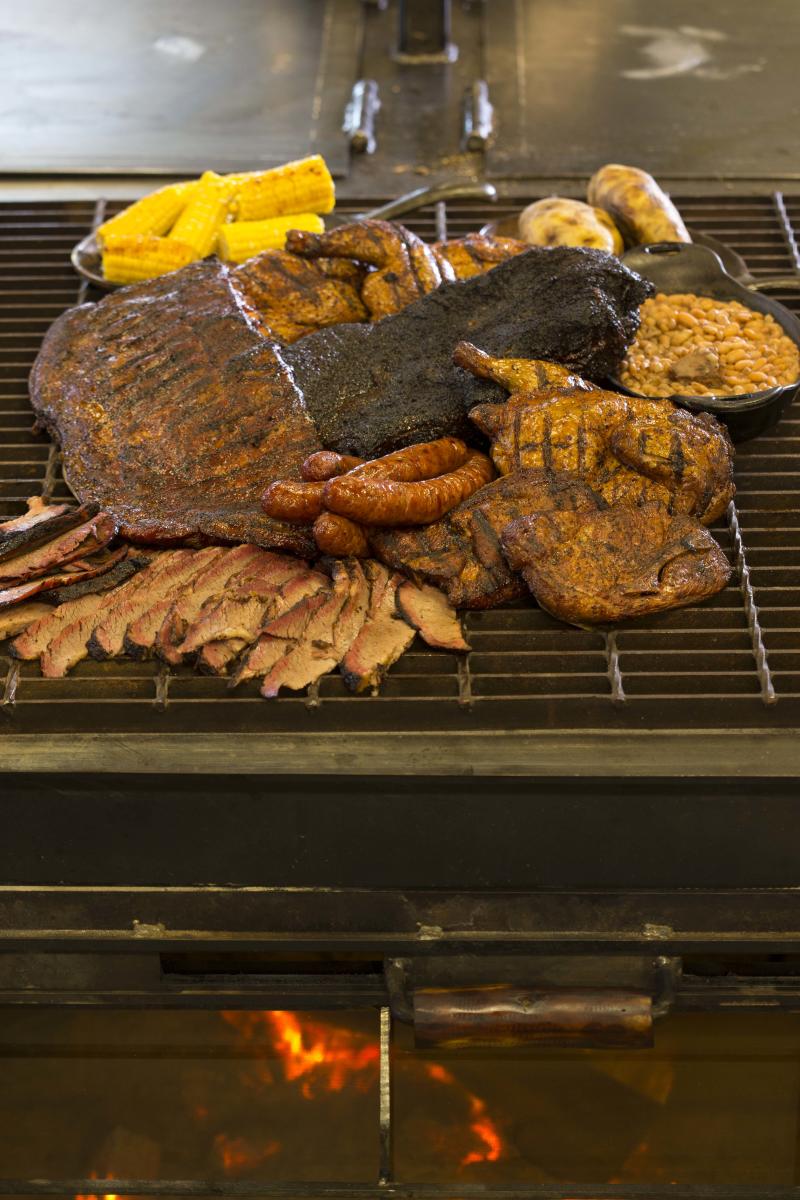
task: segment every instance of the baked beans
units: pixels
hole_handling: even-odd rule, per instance
[[[728,396],[762,391],[775,386],[790,384],[800,379],[800,351],[771,315],[756,311],[736,301],[723,301],[693,294],[658,294],[644,302],[640,309],[641,325],[620,370],[619,378],[626,387],[648,396],[690,395],[701,396]]]

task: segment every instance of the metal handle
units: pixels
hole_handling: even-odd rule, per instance
[[[746,285],[750,291],[759,292],[763,289],[770,288],[778,288],[786,290],[800,290],[800,275],[780,275],[776,276],[755,279]]]
[[[641,992],[600,989],[577,989],[569,991],[537,990],[502,985],[455,990],[447,989],[418,990],[412,996],[416,1045],[451,1049],[473,1047],[517,1047],[529,1044],[594,1048],[644,1048],[653,1044],[652,997]]]
[[[470,183],[446,183],[417,189],[379,207],[352,218],[353,220],[368,219],[393,218],[439,202],[457,199],[477,199],[497,201],[497,190],[491,183],[481,182]]]

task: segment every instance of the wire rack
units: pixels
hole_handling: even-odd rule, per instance
[[[326,676],[304,693],[267,703],[258,694],[257,680],[231,693],[224,678],[199,676],[189,668],[168,669],[157,662],[84,661],[64,680],[44,680],[35,664],[15,663],[0,642],[1,735],[47,732],[140,733],[353,732],[423,730],[596,729],[795,728],[800,722],[800,495],[800,411],[795,404],[773,432],[738,448],[736,463],[737,498],[715,533],[735,569],[727,588],[708,602],[603,633],[566,628],[529,601],[493,611],[466,614],[465,625],[472,652],[464,658],[426,649],[418,640],[390,671],[378,696],[353,697],[337,675]],[[0,516],[4,519],[22,512],[28,495],[68,496],[55,446],[33,431],[26,378],[47,327],[66,307],[94,297],[72,272],[68,251],[100,218],[103,205],[80,201],[0,205]],[[800,201],[773,196],[676,198],[690,227],[724,241],[743,257],[754,277],[784,275],[800,270],[796,238]],[[405,223],[426,239],[459,236],[511,211],[511,206],[462,201],[422,210]],[[381,202],[374,197],[346,202],[345,211],[360,212]],[[788,306],[798,310],[797,291],[770,292]]]

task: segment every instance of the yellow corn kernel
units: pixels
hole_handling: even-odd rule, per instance
[[[235,186],[232,206],[238,220],[247,221],[264,219],[280,215],[311,212],[324,213],[332,211],[335,201],[334,183],[323,158],[319,154],[266,171],[224,177],[228,186]]]
[[[96,233],[100,245],[104,247],[107,237],[113,235],[132,235],[139,234],[160,236],[166,233],[173,225],[198,185],[196,181],[188,181],[167,186],[145,196],[99,226]]]
[[[324,233],[324,223],[321,217],[313,213],[302,213],[271,218],[260,221],[243,221],[226,224],[220,229],[218,241],[218,252],[221,258],[229,262],[242,262],[266,250],[284,248],[287,231],[294,229],[308,230],[317,233]]]
[[[194,259],[193,247],[174,239],[140,234],[113,234],[106,237],[102,258],[104,276],[110,283],[127,284],[152,278],[182,268]]]
[[[169,234],[169,238],[188,244],[193,248],[195,258],[204,258],[215,249],[218,233],[227,216],[229,199],[219,177],[212,172],[207,172],[201,178],[194,193]]]

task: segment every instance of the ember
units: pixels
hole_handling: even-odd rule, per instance
[[[74,1200],[100,1200],[100,1197],[95,1195],[77,1195]],[[115,1194],[104,1193],[102,1199],[103,1200],[119,1200],[119,1197]],[[93,1171],[89,1173],[89,1178],[94,1179],[98,1178],[97,1173]],[[105,1178],[110,1180],[114,1177],[110,1175],[106,1175]]]
[[[214,1148],[225,1170],[229,1172],[236,1173],[256,1168],[280,1151],[281,1145],[279,1141],[273,1139],[267,1142],[262,1146],[255,1146],[242,1137],[229,1138],[225,1133],[219,1133],[214,1140]]]
[[[379,1045],[376,1041],[344,1028],[299,1018],[295,1013],[283,1011],[246,1012],[226,1011],[221,1014],[224,1020],[253,1045],[266,1041],[265,1053],[277,1053],[282,1061],[285,1080],[300,1082],[301,1095],[311,1100],[317,1091],[340,1092],[350,1081],[359,1091],[367,1091],[374,1083],[379,1067]],[[470,1091],[446,1068],[438,1063],[403,1057],[396,1063],[400,1069],[421,1071],[426,1078],[453,1089],[463,1097],[470,1115],[469,1129],[477,1144],[460,1159],[460,1168],[500,1160],[504,1150],[502,1138],[482,1099]],[[226,1170],[241,1170],[255,1166],[279,1150],[279,1143],[268,1143],[264,1150],[255,1150],[239,1138],[231,1140],[220,1134],[214,1143]],[[257,1079],[262,1086],[274,1083],[274,1078],[267,1061],[257,1062]]]

